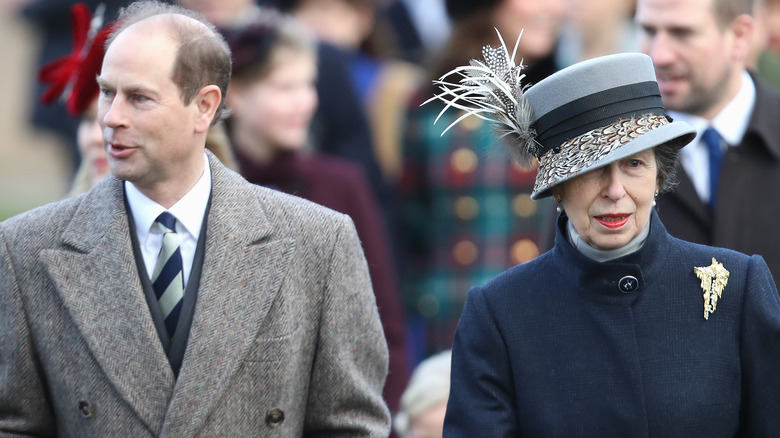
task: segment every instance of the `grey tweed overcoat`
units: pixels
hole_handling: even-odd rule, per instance
[[[360,244],[350,218],[298,198],[250,184],[209,155],[213,186],[201,280],[189,341],[178,380],[173,373],[154,327],[138,275],[124,206],[122,182],[110,175],[84,195],[47,205],[0,223],[0,436],[137,437],[215,437],[386,436],[389,432],[389,414],[380,394],[387,374],[387,349]]]

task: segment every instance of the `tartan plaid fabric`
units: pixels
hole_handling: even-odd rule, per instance
[[[492,133],[489,124],[475,117],[466,118],[442,136],[442,132],[459,114],[451,109],[434,125],[434,120],[443,107],[436,101],[421,107],[413,101],[407,122],[404,146],[404,172],[401,182],[405,259],[403,292],[409,321],[413,356],[419,360],[435,352],[450,348],[454,331],[470,286],[480,285],[513,265],[527,261],[552,247],[554,237],[555,203],[549,198],[534,202],[530,198],[537,170],[526,171],[514,163]]]

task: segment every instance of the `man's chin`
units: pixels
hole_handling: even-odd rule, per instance
[[[686,110],[686,100],[681,93],[670,93],[668,94],[662,94],[662,101],[665,109],[670,111],[685,112]]]
[[[128,169],[127,169],[122,166],[114,166],[109,168],[111,174],[112,174],[117,178],[124,181],[128,181],[133,182],[134,178],[134,173]]]

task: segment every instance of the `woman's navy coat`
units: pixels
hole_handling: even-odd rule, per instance
[[[602,264],[585,257],[569,244],[565,236],[566,218],[561,215],[554,249],[532,261],[512,268],[482,287],[474,287],[469,293],[456,333],[453,349],[452,384],[445,425],[445,437],[735,437],[780,437],[780,301],[776,286],[763,259],[724,249],[693,244],[671,237],[653,211],[649,237],[639,252]],[[711,266],[713,257],[731,273],[715,312],[705,320],[703,290],[693,268]],[[637,288],[618,286],[632,277],[636,278]]]

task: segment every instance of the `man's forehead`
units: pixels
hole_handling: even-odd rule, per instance
[[[160,22],[156,20],[151,21],[151,18],[134,24],[121,31],[106,49],[103,66],[114,61],[126,62],[130,60],[147,58],[151,59],[163,57],[166,53],[178,50],[178,43],[173,37],[172,33]]]
[[[169,22],[164,21],[161,16],[152,16],[144,19],[130,25],[119,33],[107,50],[109,50],[118,42],[123,40],[141,38],[145,39],[154,38],[158,38],[162,36],[169,38],[173,41],[172,34]]]
[[[144,84],[155,83],[159,84],[163,79],[171,77],[178,44],[167,34],[163,32],[155,32],[143,27],[125,29],[106,50],[98,80],[99,84],[105,88],[144,89]]]
[[[205,24],[191,17],[185,15],[172,13],[165,13],[144,18],[130,25],[120,33],[120,35],[125,32],[134,28],[143,31],[164,32],[173,38],[174,30],[174,26],[180,26],[191,27],[205,34],[213,34],[210,28]]]

